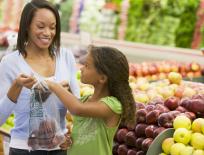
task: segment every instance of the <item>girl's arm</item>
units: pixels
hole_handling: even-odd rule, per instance
[[[87,102],[84,104],[83,104],[73,95],[65,89],[59,84],[54,82],[48,81],[47,80],[48,87],[49,87],[51,91],[53,91],[62,102],[68,109],[72,114],[80,116],[90,117],[94,117],[103,118],[105,119],[111,116],[113,116],[113,114],[115,114],[107,105],[99,101],[100,102]]]

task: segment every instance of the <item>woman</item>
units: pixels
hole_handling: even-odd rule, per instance
[[[60,48],[60,18],[57,9],[47,1],[43,0],[33,0],[25,5],[21,17],[19,30],[17,44],[17,50],[8,55],[4,56],[0,64],[0,106],[1,111],[0,114],[0,125],[4,123],[11,113],[14,113],[15,117],[14,121],[15,125],[11,132],[11,137],[9,154],[12,155],[42,155],[46,154],[61,155],[65,155],[67,147],[66,143],[61,146],[61,148],[54,148],[51,150],[44,150],[30,151],[30,147],[27,145],[29,133],[29,116],[30,108],[29,104],[31,92],[30,89],[36,81],[34,77],[47,78],[55,79],[56,82],[61,83],[65,88],[69,84],[74,95],[79,96],[79,90],[76,75],[75,61],[72,52],[66,49]],[[60,126],[64,134],[67,132],[65,125],[65,117],[67,110],[60,101],[61,100],[55,99],[58,105],[58,109],[60,113]]]

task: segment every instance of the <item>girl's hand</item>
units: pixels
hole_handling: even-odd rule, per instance
[[[66,133],[65,136],[65,142],[64,143],[60,145],[60,147],[62,150],[66,150],[70,148],[72,144],[72,140],[69,133]]]
[[[17,86],[21,87],[25,87],[29,89],[33,88],[32,87],[37,81],[33,76],[29,76],[24,74],[20,74],[16,79],[15,81],[17,85]]]
[[[60,85],[64,88],[70,92],[71,92],[71,91],[68,81],[64,81],[60,82]]]

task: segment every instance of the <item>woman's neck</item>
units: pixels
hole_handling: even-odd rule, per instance
[[[49,54],[49,50],[48,49],[44,49],[36,48],[32,46],[27,46],[26,49],[27,53],[27,57],[30,57],[35,58],[35,57],[40,59],[41,58],[49,57],[50,55]]]

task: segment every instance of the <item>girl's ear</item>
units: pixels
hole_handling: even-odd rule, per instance
[[[101,79],[98,81],[103,84],[107,82],[107,76],[103,74],[102,76],[101,74]]]

